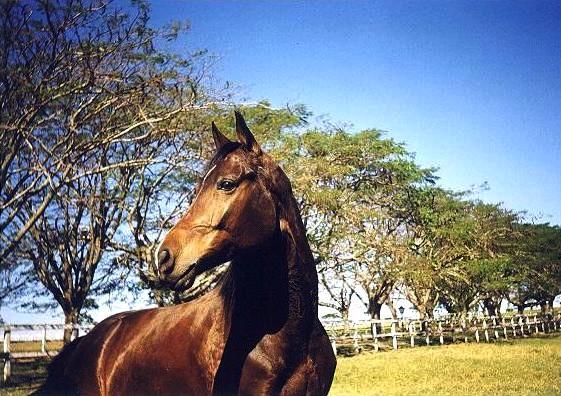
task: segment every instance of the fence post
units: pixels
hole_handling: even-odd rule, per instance
[[[451,326],[451,330],[452,344],[456,343],[455,342],[456,337],[455,336],[456,331],[456,327],[453,319],[449,321]],[[446,322],[447,324],[448,322],[448,321]]]
[[[43,325],[42,339],[41,344],[41,352],[45,354],[46,352],[47,331],[47,324]]]
[[[537,317],[538,316],[534,315],[534,321],[535,333],[538,334],[538,324]]]
[[[79,336],[79,327],[76,325],[71,325],[72,327],[72,335],[71,339],[74,340],[78,338]]]
[[[3,351],[5,355],[4,360],[3,383],[8,383],[10,379],[11,375],[11,359],[10,355],[11,345],[11,331],[10,327],[5,327],[4,330]]]
[[[510,320],[512,329],[513,337],[514,339],[516,336],[516,325],[514,321],[514,319],[512,316]]]
[[[371,328],[374,345],[374,349],[377,353],[379,351],[378,338],[377,329],[377,325],[376,323],[372,321],[371,324]]]
[[[393,320],[392,321],[391,325],[392,339],[392,346],[394,350],[398,350],[397,335],[396,325],[397,321]]]
[[[501,319],[501,323],[503,328],[503,332],[505,340],[508,340],[507,329],[504,317]]]
[[[429,346],[430,346],[430,333],[431,329],[430,328],[430,324],[429,322],[425,320],[424,322],[425,324],[426,341],[426,345]]]
[[[360,348],[358,342],[358,337],[357,326],[355,322],[354,326],[353,339],[353,348],[355,353],[360,353]]]
[[[486,319],[483,319],[483,326],[486,342],[489,342],[489,338],[487,322]]]
[[[499,339],[499,334],[497,328],[497,323],[496,318],[494,315],[492,318],[494,333],[496,341],[497,340]]]
[[[468,343],[467,330],[466,321],[464,317],[461,322],[462,331],[464,339],[464,343]]]
[[[410,321],[409,324],[410,343],[410,344],[412,348],[415,346],[414,336],[415,332],[415,323],[414,321]]]
[[[337,356],[337,349],[336,338],[332,338],[331,340],[331,344],[333,351],[334,355]]]
[[[444,344],[443,335],[442,325],[441,321],[438,321],[438,328],[440,344],[442,345]]]
[[[478,326],[477,319],[475,319],[475,328],[476,326],[475,334],[475,338],[477,343],[481,342],[480,341],[479,329]]]
[[[519,324],[521,329],[521,333],[523,337],[527,337],[526,332],[525,334],[524,321],[524,317],[520,316],[522,317],[519,317]]]

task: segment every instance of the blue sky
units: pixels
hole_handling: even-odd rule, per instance
[[[545,216],[540,219],[561,225],[561,132],[561,3],[525,1],[512,2],[500,1],[397,1],[177,1],[153,2],[153,24],[160,25],[171,19],[189,19],[192,26],[191,32],[174,47],[179,51],[206,48],[221,57],[214,71],[219,79],[232,81],[241,87],[240,94],[252,100],[270,99],[274,105],[305,103],[316,115],[328,114],[333,121],[350,122],[357,129],[374,127],[388,131],[388,135],[407,144],[422,165],[439,167],[443,186],[462,190],[488,181],[490,190],[479,195],[486,201],[503,201],[507,207]]]
[[[173,19],[189,19],[192,31],[173,47],[178,51],[190,51],[196,48],[206,48],[221,58],[213,71],[219,79],[232,81],[240,86],[240,96],[252,100],[269,99],[275,106],[304,103],[317,115],[328,114],[333,121],[353,123],[355,130],[374,127],[388,131],[388,135],[406,144],[423,166],[440,166],[441,183],[448,188],[463,189],[488,181],[491,190],[479,194],[481,198],[493,202],[503,201],[507,207],[517,210],[528,209],[533,215],[544,215],[540,220],[561,224],[561,22],[561,3],[526,1],[469,1],[370,1],[178,1],[153,2],[153,24],[161,25]],[[52,314],[32,316],[3,309],[3,317],[13,322],[53,322]],[[93,314],[101,320],[108,312],[128,309],[126,304],[116,303]]]

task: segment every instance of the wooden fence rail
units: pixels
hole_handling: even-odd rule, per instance
[[[33,324],[28,325],[24,324],[20,325],[5,325],[0,328],[3,338],[3,351],[0,355],[0,361],[3,361],[3,372],[2,379],[3,383],[9,382],[11,375],[12,364],[16,359],[51,356],[56,354],[59,350],[48,350],[47,345],[47,341],[62,341],[64,330],[68,328],[72,329],[72,339],[77,338],[81,333],[87,333],[93,326],[57,325],[59,324],[43,324],[39,325]],[[30,341],[34,342],[41,341],[40,351],[12,351],[12,346],[16,343],[20,343],[23,341]],[[31,334],[31,336],[23,339],[18,339],[17,335],[26,332]],[[41,335],[38,337],[33,334],[37,334],[38,331]],[[57,336],[52,337],[53,331]]]
[[[540,316],[536,315],[527,316],[521,315],[509,317],[482,317],[469,319],[463,318],[448,318],[433,320],[376,320],[344,323],[340,321],[328,322],[324,323],[330,337],[332,347],[336,355],[343,350],[349,353],[358,353],[364,349],[380,350],[383,344],[389,349],[396,349],[400,346],[414,347],[421,345],[429,346],[433,344],[440,345],[458,342],[489,342],[552,333],[561,331],[561,313]]]

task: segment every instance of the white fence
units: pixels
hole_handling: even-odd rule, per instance
[[[396,349],[400,347],[413,347],[423,345],[442,345],[446,343],[465,342],[488,342],[553,333],[561,331],[561,313],[540,316],[536,315],[528,316],[520,315],[509,317],[482,317],[469,319],[455,318],[446,318],[438,320],[423,321],[417,320],[376,320],[344,323],[340,321],[323,323],[331,339],[332,346],[336,355],[341,352],[348,354],[360,353],[363,349],[371,349],[377,352],[381,349]]]
[[[62,325],[57,324],[29,325],[22,324],[18,325],[5,325],[0,328],[3,341],[3,351],[0,355],[0,360],[3,361],[3,383],[8,382],[11,375],[11,364],[15,359],[42,357],[55,355],[58,351],[58,347],[53,349],[48,347],[48,342],[58,341],[62,341],[65,328],[72,328],[72,339],[73,339],[88,332],[94,326],[84,326]],[[18,346],[27,344],[35,342],[41,345],[35,350],[20,350]]]

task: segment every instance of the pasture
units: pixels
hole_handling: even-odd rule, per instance
[[[336,395],[484,395],[494,394],[501,395],[548,395],[561,394],[561,336],[556,336],[491,343],[470,344],[458,344],[433,347],[423,347],[378,353],[365,353],[357,356],[338,359],[338,366],[330,395]]]
[[[335,379],[330,394],[335,395],[472,395],[498,394],[503,395],[550,395],[561,394],[561,336],[555,336],[477,344],[473,343],[403,349],[378,353],[367,352],[351,357],[339,357]],[[45,373],[45,360],[31,360],[15,366],[12,384],[1,391],[3,395],[26,395],[39,384]]]

